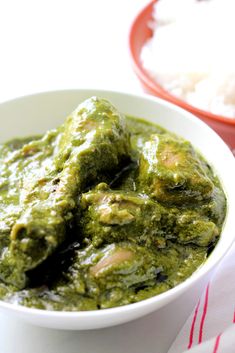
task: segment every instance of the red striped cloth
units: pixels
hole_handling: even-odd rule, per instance
[[[235,353],[235,266],[235,244],[219,266],[205,289],[203,294],[194,310],[179,333],[172,345],[168,353]]]

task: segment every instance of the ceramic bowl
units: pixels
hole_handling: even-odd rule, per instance
[[[92,90],[75,90],[55,91],[27,96],[0,104],[0,143],[15,137],[41,134],[47,130],[55,127],[62,123],[67,115],[83,100],[94,95],[108,99],[123,113],[139,117],[158,124],[171,131],[191,141],[193,144],[213,167],[221,181],[227,196],[228,206],[226,221],[219,242],[205,263],[190,277],[181,284],[170,290],[157,296],[136,303],[114,308],[85,312],[56,312],[30,308],[25,307],[0,301],[0,309],[9,315],[13,315],[33,324],[50,328],[69,329],[96,329],[120,324],[141,317],[166,305],[193,288],[199,286],[206,277],[210,276],[213,270],[231,246],[235,236],[235,221],[234,217],[235,211],[235,194],[234,190],[235,170],[235,159],[227,146],[217,134],[203,122],[184,110],[161,99],[145,95],[136,95],[110,91]]]

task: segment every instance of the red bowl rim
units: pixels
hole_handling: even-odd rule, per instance
[[[153,5],[157,2],[157,0],[153,0],[143,8],[137,15],[134,19],[131,25],[129,33],[129,49],[133,68],[136,74],[142,83],[152,92],[156,95],[177,105],[195,114],[195,115],[202,116],[209,119],[218,121],[218,122],[235,126],[235,120],[224,116],[214,114],[191,105],[171,94],[163,88],[160,84],[156,83],[146,71],[141,64],[138,57],[135,53],[134,45],[136,36],[135,36],[139,23],[142,22],[144,17],[150,12],[152,12]]]

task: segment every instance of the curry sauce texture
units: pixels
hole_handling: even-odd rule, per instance
[[[140,119],[122,115],[108,100],[92,97],[79,105],[61,126],[40,136],[13,140],[0,145],[0,297],[3,301],[40,309],[74,311],[103,309],[136,302],[159,294],[177,285],[186,279],[204,263],[219,239],[226,212],[226,199],[219,181],[212,168],[188,141],[156,125]]]

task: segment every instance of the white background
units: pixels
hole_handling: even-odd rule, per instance
[[[45,0],[36,1],[32,0],[8,1],[0,0],[0,102],[18,96],[53,89],[87,87],[113,88],[128,91],[141,91],[140,85],[131,68],[128,47],[128,33],[130,25],[134,17],[143,6],[148,3],[148,0]]]
[[[142,92],[140,84],[132,71],[128,49],[128,31],[133,18],[148,1],[144,0],[46,0],[35,1],[31,0],[0,0],[0,102],[23,95],[55,89],[90,87],[91,88],[105,88],[136,92]],[[43,329],[27,325],[13,318],[0,315],[0,353],[102,353],[165,353],[167,349],[190,311],[195,301],[194,296],[187,295],[175,304],[147,317],[128,324],[104,330],[89,332],[71,332]]]

